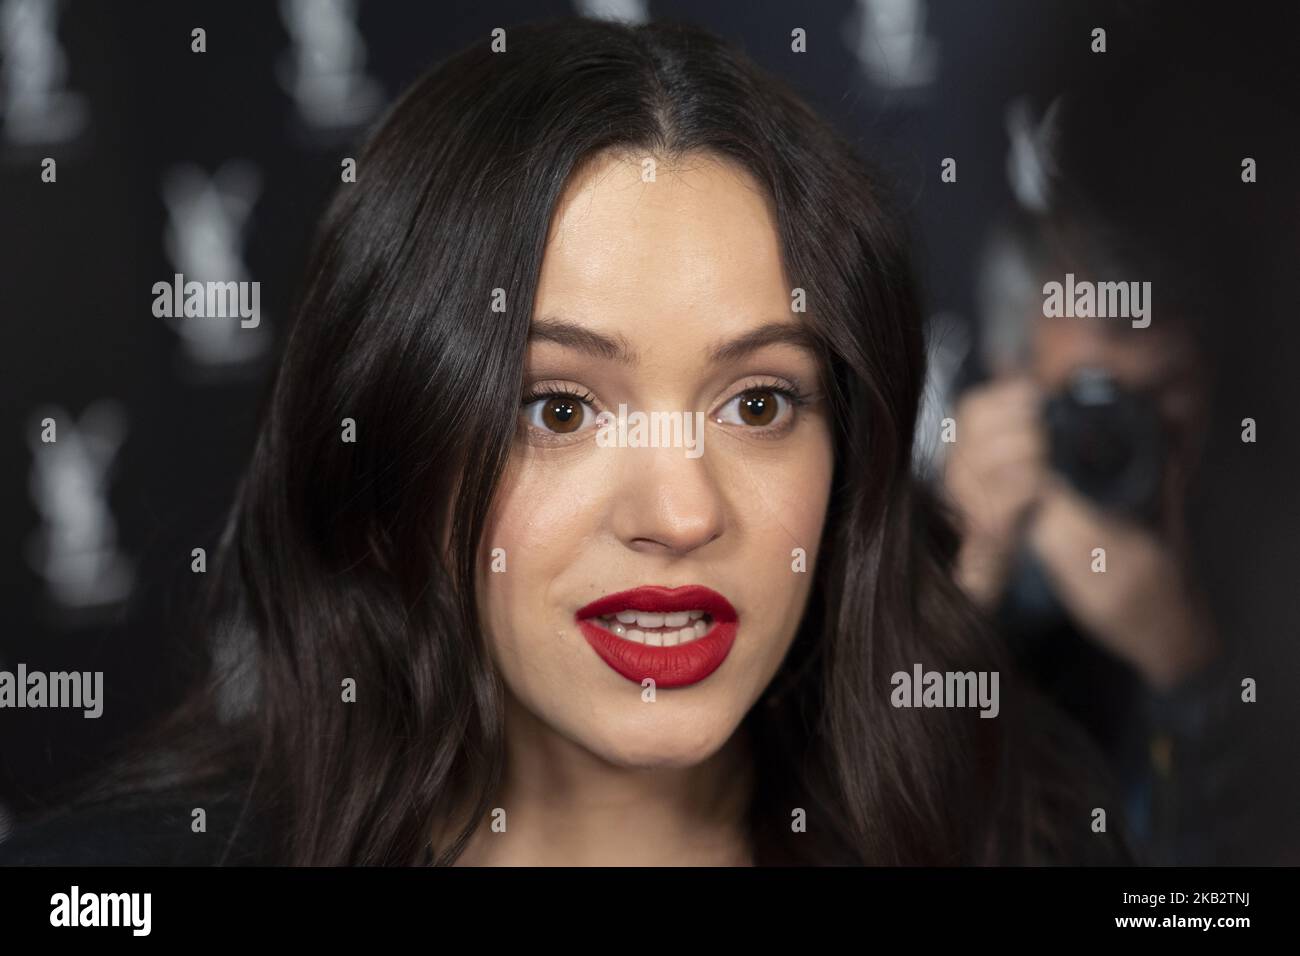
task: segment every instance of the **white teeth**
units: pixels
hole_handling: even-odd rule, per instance
[[[616,617],[608,615],[599,619],[601,624],[614,634],[622,638],[651,646],[675,646],[687,643],[705,635],[710,629],[712,621],[703,619],[704,612],[675,612],[671,614],[650,615],[633,611],[621,612]],[[643,623],[646,617],[664,617],[664,629],[653,630]],[[624,614],[633,616],[638,627],[631,627],[623,621]]]
[[[701,609],[667,613],[641,611],[633,609],[626,609],[605,617],[617,620],[624,625],[634,625],[641,629],[666,628],[681,628],[701,619],[706,615]]]

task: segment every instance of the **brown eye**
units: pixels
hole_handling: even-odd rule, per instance
[[[715,417],[719,423],[764,430],[769,435],[791,423],[795,403],[790,393],[783,389],[774,387],[761,387],[747,389],[735,395],[724,404]]]
[[[572,399],[556,397],[549,400],[543,404],[541,413],[544,426],[550,430],[560,433],[569,433],[576,430],[581,425],[584,416],[582,404]]]
[[[776,394],[767,390],[745,392],[738,399],[738,409],[741,420],[752,426],[765,426],[769,424],[775,419],[778,409],[778,400]]]
[[[579,432],[595,421],[595,414],[586,401],[571,395],[561,393],[540,396],[523,404],[523,415],[528,424],[535,428],[551,434],[570,435]]]

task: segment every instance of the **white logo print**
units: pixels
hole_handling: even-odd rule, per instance
[[[1007,159],[1008,182],[1018,203],[1029,211],[1041,213],[1050,208],[1052,181],[1058,174],[1055,156],[1059,135],[1058,128],[1062,99],[1058,97],[1052,101],[1040,119],[1035,119],[1032,107],[1027,97],[1018,97],[1006,105],[1005,122],[1010,143]]]
[[[857,0],[855,15],[845,30],[847,43],[868,76],[876,85],[890,89],[911,89],[932,84],[937,72],[938,51],[936,42],[925,34],[926,7],[923,0]]]
[[[356,26],[357,6],[355,0],[280,0],[279,14],[294,45],[278,64],[279,81],[294,99],[300,118],[309,126],[317,128],[344,128],[360,125],[382,105],[383,94],[379,84],[365,73],[366,49],[364,41]]]
[[[57,893],[51,896],[50,925],[54,927],[130,927],[134,936],[148,936],[151,931],[151,892],[111,893],[81,892],[79,885],[73,885],[68,893]]]
[[[52,0],[5,0],[0,7],[0,112],[4,117],[4,135],[11,143],[24,144],[65,142],[73,139],[85,125],[87,111],[83,96],[65,90],[63,86],[67,76],[67,59],[57,39],[57,3]]]
[[[575,0],[574,7],[579,16],[597,19],[635,24],[646,23],[649,19],[649,12],[646,0]]]
[[[252,289],[242,251],[245,228],[260,191],[260,174],[251,163],[231,160],[211,176],[195,165],[173,167],[163,182],[163,196],[170,215],[163,244],[172,263],[186,279],[200,284],[215,283],[222,289],[235,282],[237,288]],[[167,318],[179,335],[187,357],[199,366],[227,366],[250,361],[264,352],[270,343],[259,318],[252,324],[208,318],[205,310],[184,310]]]
[[[52,420],[57,428],[56,441],[32,440],[33,466],[29,481],[31,497],[44,522],[28,542],[28,560],[45,581],[52,600],[70,610],[118,603],[129,595],[134,583],[134,567],[118,550],[116,526],[107,501],[108,473],[127,432],[126,415],[119,404],[105,399],[90,406],[76,423],[62,408],[39,411],[31,432],[39,437],[45,421]]]

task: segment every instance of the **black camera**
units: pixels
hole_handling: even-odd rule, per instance
[[[1103,369],[1087,368],[1075,372],[1064,389],[1047,400],[1044,415],[1049,437],[1051,466],[1082,494],[1105,509],[1123,513],[1135,519],[1151,522],[1158,520],[1167,441],[1154,400],[1148,395],[1124,387]]]

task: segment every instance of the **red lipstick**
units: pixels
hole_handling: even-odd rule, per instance
[[[625,678],[639,684],[648,677],[657,687],[668,688],[686,686],[702,681],[721,665],[731,649],[738,627],[738,613],[726,598],[707,587],[692,585],[676,588],[646,586],[607,595],[577,610],[575,619],[585,638],[605,663]],[[703,635],[674,646],[644,644],[617,634],[595,619],[630,611],[664,615],[692,611],[704,612],[708,629]]]

